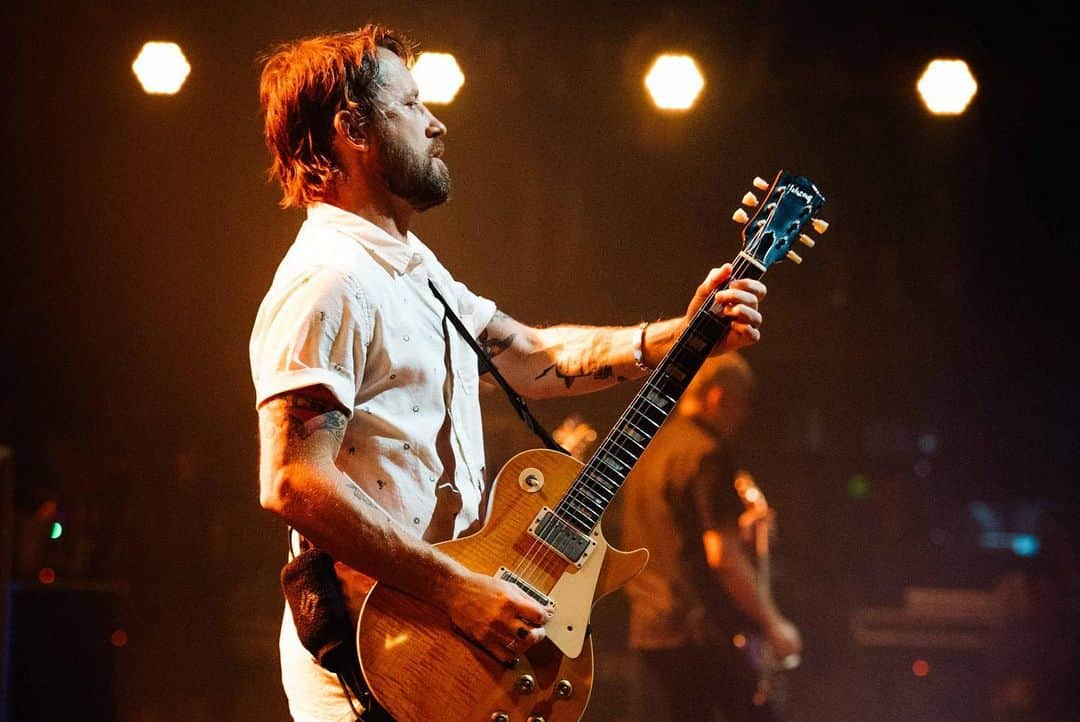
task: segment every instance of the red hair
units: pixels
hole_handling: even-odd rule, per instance
[[[368,24],[356,31],[311,37],[278,46],[267,54],[260,79],[260,102],[264,118],[264,137],[272,158],[268,178],[278,181],[283,190],[282,207],[304,207],[327,198],[340,171],[333,151],[334,117],[339,110],[350,109],[358,113],[362,122],[369,123],[378,107],[377,94],[380,87],[379,67],[376,54],[379,47],[391,50],[410,67],[415,56],[411,41],[383,26]]]

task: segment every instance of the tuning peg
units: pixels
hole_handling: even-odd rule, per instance
[[[786,254],[786,257],[797,265],[802,263],[802,258],[797,254],[793,251],[789,250]]]
[[[742,203],[747,206],[752,208],[758,206],[758,200],[756,196],[751,192],[747,192],[742,199]]]
[[[824,234],[829,227],[829,223],[821,219],[815,218],[812,223],[814,230],[820,234]]]
[[[750,218],[743,208],[739,208],[733,213],[732,219],[736,222],[741,224],[745,224]]]
[[[767,190],[769,187],[769,182],[760,177],[755,177],[753,181],[753,186],[760,190]]]
[[[799,234],[799,241],[809,248],[813,248],[815,246],[815,242],[812,238],[805,234]]]

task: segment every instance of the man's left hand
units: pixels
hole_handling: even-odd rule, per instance
[[[750,279],[739,279],[734,281],[724,290],[716,290],[729,279],[732,273],[731,263],[712,270],[696,291],[683,320],[684,326],[688,325],[698,310],[711,296],[715,296],[716,302],[713,312],[731,319],[730,331],[714,350],[713,356],[750,345],[760,340],[760,328],[763,319],[759,309],[760,301],[766,296],[767,288],[761,281]]]

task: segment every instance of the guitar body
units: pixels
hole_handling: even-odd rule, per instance
[[[487,722],[505,714],[510,722],[541,719],[547,722],[571,722],[581,719],[591,691],[594,663],[587,625],[594,601],[622,586],[643,569],[649,555],[643,548],[627,554],[608,546],[598,525],[591,535],[595,546],[580,567],[551,552],[545,554],[529,528],[545,507],[554,508],[571,487],[583,464],[568,456],[548,450],[532,450],[514,456],[495,479],[485,526],[473,535],[437,545],[443,551],[473,571],[497,576],[502,568],[519,574],[530,586],[555,602],[555,614],[545,627],[549,638],[526,652],[515,669],[510,670],[456,630],[444,612],[386,585],[376,584],[366,598],[358,623],[358,650],[365,680],[377,700],[399,722]]]

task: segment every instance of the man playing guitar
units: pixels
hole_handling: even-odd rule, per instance
[[[733,487],[737,471],[729,449],[730,439],[746,416],[753,377],[748,363],[736,353],[708,360],[688,387],[674,413],[632,471],[623,490],[623,545],[649,547],[651,557],[646,569],[626,586],[630,601],[630,646],[641,651],[649,689],[659,691],[672,720],[694,719],[711,720],[718,711],[733,722],[777,720],[780,716],[775,704],[758,693],[758,677],[749,660],[744,636],[740,647],[732,644],[732,636],[746,621],[761,629],[776,659],[790,658],[801,653],[801,637],[796,627],[779,612],[768,590],[759,586],[755,568],[740,544],[739,519],[745,509]]]
[[[699,307],[715,294],[715,311],[732,319],[731,330],[714,351],[719,354],[758,341],[763,283],[744,278],[719,291],[732,267],[713,269],[695,292],[686,315],[637,327],[527,326],[496,310],[495,304],[455,281],[429,248],[408,230],[415,214],[444,202],[451,182],[443,154],[447,129],[418,98],[418,89],[408,69],[413,57],[409,43],[385,27],[367,26],[357,31],[309,38],[281,46],[265,61],[259,90],[273,175],[285,191],[282,206],[307,208],[307,217],[260,307],[251,338],[250,355],[259,418],[261,504],[333,557],[354,620],[373,579],[443,610],[459,631],[500,661],[508,664],[544,638],[549,610],[505,580],[474,572],[432,545],[480,525],[487,493],[475,357],[447,321],[428,284],[434,282],[469,330],[489,349],[498,370],[527,398],[588,393],[642,375],[665,354]],[[287,608],[280,641],[284,685],[296,720],[347,720],[356,718],[342,687],[300,644]]]

